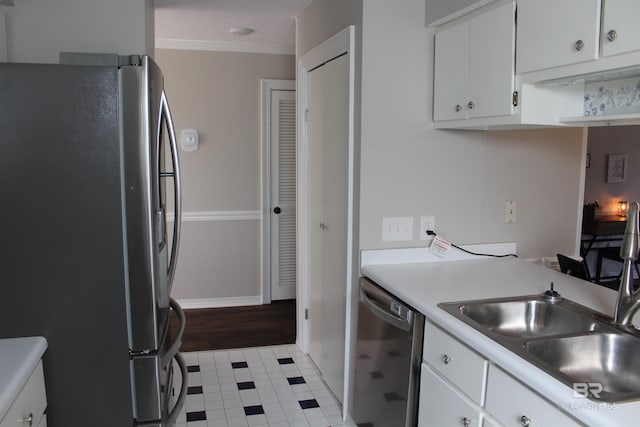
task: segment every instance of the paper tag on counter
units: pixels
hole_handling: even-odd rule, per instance
[[[430,251],[439,257],[443,258],[451,247],[451,243],[441,238],[440,236],[436,235],[433,240],[430,246]]]

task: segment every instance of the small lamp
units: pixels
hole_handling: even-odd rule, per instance
[[[624,200],[623,201],[619,201],[620,215],[620,216],[625,217],[627,216],[628,207],[629,207],[628,201]]]

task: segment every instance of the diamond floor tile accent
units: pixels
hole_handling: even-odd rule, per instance
[[[228,350],[182,353],[189,368],[189,386],[185,405],[177,419],[176,427],[233,427],[237,426],[310,427],[354,427],[356,425],[342,422],[341,406],[325,385],[313,362],[294,345],[282,345]],[[180,384],[179,369],[177,375],[176,384]]]

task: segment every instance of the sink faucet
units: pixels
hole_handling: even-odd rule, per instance
[[[631,321],[634,315],[640,308],[640,289],[636,291],[633,290],[633,266],[639,255],[639,215],[640,205],[636,202],[632,202],[629,207],[626,227],[623,242],[620,251],[620,256],[624,263],[623,269],[620,281],[615,313],[614,319],[616,323],[625,326],[631,326]]]

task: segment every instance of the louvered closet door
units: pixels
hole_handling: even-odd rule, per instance
[[[271,97],[271,152],[272,188],[271,192],[272,204],[272,225],[271,234],[272,238],[271,257],[271,300],[292,299],[296,297],[296,120],[295,91],[274,90]]]

